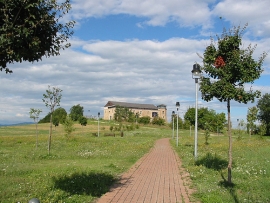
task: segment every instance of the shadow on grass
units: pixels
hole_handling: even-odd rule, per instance
[[[225,178],[223,173],[221,173],[221,176],[223,180],[219,182],[219,186],[221,186],[227,189],[230,194],[233,198],[235,203],[239,203],[239,201],[235,187],[236,185],[233,183],[229,183]]]
[[[116,182],[116,180],[112,175],[103,173],[89,172],[91,173],[75,173],[69,176],[56,177],[53,179],[55,187],[62,190],[67,192],[71,195],[79,194],[80,195],[90,195],[94,197],[99,197],[109,191],[110,187]]]
[[[200,159],[199,159],[195,161],[195,165],[202,165],[206,167],[207,168],[213,169],[218,171],[227,167],[228,163],[226,160],[222,159],[215,154],[215,155],[210,154],[212,153],[207,153],[205,156]]]

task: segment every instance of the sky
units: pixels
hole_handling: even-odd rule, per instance
[[[72,8],[65,20],[71,19],[77,21],[74,30],[74,35],[70,39],[71,47],[62,51],[60,56],[45,58],[41,61],[32,63],[27,62],[10,64],[8,67],[14,71],[11,75],[0,71],[0,124],[11,124],[34,121],[29,118],[30,108],[41,109],[40,119],[44,117],[50,112],[42,100],[48,86],[57,87],[63,90],[60,105],[69,113],[72,106],[79,104],[84,107],[84,116],[97,116],[99,111],[103,117],[103,108],[108,101],[116,101],[156,105],[163,104],[167,106],[167,117],[170,122],[171,111],[176,111],[175,103],[180,102],[179,114],[181,118],[189,107],[195,107],[195,82],[192,78],[191,71],[194,63],[202,64],[202,60],[198,55],[203,55],[205,48],[211,43],[210,38],[222,33],[223,27],[228,29],[234,26],[243,26],[248,22],[248,26],[243,36],[243,49],[250,45],[257,46],[253,56],[256,61],[263,52],[270,52],[270,12],[266,8],[270,7],[270,0],[168,0],[97,0],[93,1],[85,0],[71,0]],[[262,94],[269,93],[270,83],[270,56],[266,56],[263,66],[264,71],[261,76],[251,87],[255,90],[260,90]],[[256,105],[256,103],[241,104],[236,102],[231,102],[231,117],[233,126],[237,126],[237,119],[246,121],[248,108]],[[226,103],[215,100],[208,102],[202,101],[200,92],[198,92],[198,106],[213,109],[218,113],[227,112]],[[251,88],[248,84],[246,88]]]

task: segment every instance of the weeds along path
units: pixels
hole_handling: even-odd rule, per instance
[[[187,203],[192,202],[191,197],[192,190],[188,188],[189,178],[188,174],[181,168],[181,161],[170,145],[168,137],[157,141],[154,147],[145,155],[127,172],[123,174],[117,184],[112,187],[110,191],[97,200],[96,203],[136,203],[134,202],[143,203],[178,203],[176,202]]]

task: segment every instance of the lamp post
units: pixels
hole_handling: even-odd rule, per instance
[[[98,138],[99,136],[99,122],[100,112],[98,112]]]
[[[176,112],[172,111],[172,129],[173,127],[172,135],[172,139],[174,139],[174,119],[175,113]]]
[[[196,160],[197,157],[197,147],[198,133],[197,135],[198,121],[197,123],[198,117],[197,119],[198,115],[198,80],[201,76],[201,72],[199,64],[198,65],[197,63],[193,65],[193,70],[191,71],[192,73],[192,78],[195,79],[195,90],[196,94],[195,111],[195,127],[194,144],[194,156]]]
[[[178,145],[178,136],[179,138],[178,129],[178,121],[179,113],[178,113],[180,106],[180,102],[176,102],[177,116],[177,147]]]

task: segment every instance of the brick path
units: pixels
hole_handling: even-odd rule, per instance
[[[181,167],[180,159],[170,146],[169,138],[165,138],[157,141],[153,149],[151,149],[149,153],[144,156],[126,173],[121,176],[120,182],[113,186],[110,191],[97,200],[97,203],[187,203],[192,202],[190,198],[192,191],[189,189],[187,184],[188,180],[188,175]]]

